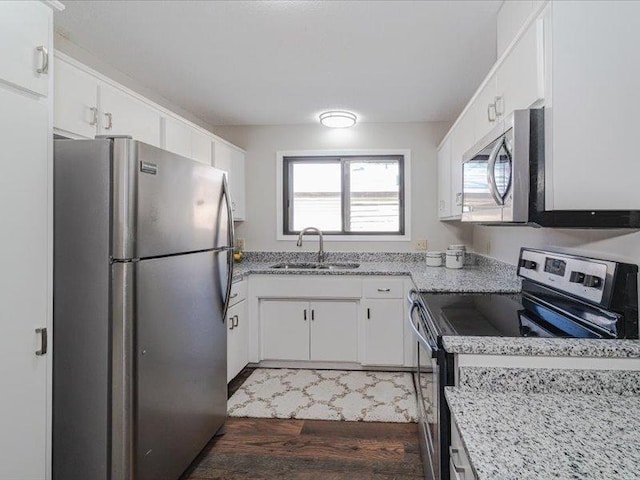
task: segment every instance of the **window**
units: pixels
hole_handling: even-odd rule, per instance
[[[294,235],[306,227],[313,226],[330,235],[405,235],[404,188],[404,155],[376,155],[372,156],[315,156],[311,157],[283,156],[283,235]]]

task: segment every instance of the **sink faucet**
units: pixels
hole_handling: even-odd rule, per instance
[[[315,227],[307,227],[302,230],[299,234],[297,244],[298,247],[301,247],[303,243],[303,236],[307,233],[316,233],[319,237],[318,263],[324,262],[324,254],[323,239],[323,235],[321,230]]]

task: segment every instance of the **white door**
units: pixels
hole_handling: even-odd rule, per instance
[[[0,350],[3,359],[0,363],[1,406],[0,411],[0,423],[2,430],[0,437],[0,479],[44,479],[46,470],[47,428],[47,365],[51,355],[36,356],[35,352],[41,347],[41,336],[34,330],[47,326],[51,304],[50,300],[48,263],[49,259],[48,216],[50,188],[48,177],[48,159],[50,144],[49,111],[47,105],[26,97],[0,88],[0,106],[11,115],[0,115],[0,130],[3,134],[2,153],[0,160],[0,216],[3,232],[0,237]]]
[[[247,364],[249,360],[249,330],[246,315],[246,302],[243,301],[229,308],[227,315],[227,331],[228,335],[227,352],[227,382],[231,381]]]
[[[124,92],[104,83],[100,83],[99,94],[101,108],[100,135],[126,135],[131,136],[135,139],[154,146],[160,147],[160,125],[161,119],[159,111]]]
[[[0,8],[0,75],[0,79],[19,87],[43,96],[48,96],[49,74],[51,70],[52,56],[52,46],[49,42],[52,26],[52,10],[43,3],[34,1],[0,1]]]
[[[311,340],[310,359],[316,361],[338,361],[357,362],[357,305],[355,301],[317,301],[310,304],[311,314]]]
[[[231,149],[231,177],[230,177],[232,197],[232,206],[234,214],[234,220],[242,221],[246,219],[245,202],[245,155],[241,150]]]
[[[445,218],[451,216],[451,137],[449,137],[442,145],[438,151],[437,164],[438,186],[438,214],[440,218]]]
[[[63,60],[56,57],[54,91],[54,127],[58,129],[88,138],[94,138],[97,132],[98,117],[97,100],[98,82],[96,78]]]
[[[168,117],[163,118],[164,136],[164,149],[174,153],[188,158],[192,158],[191,141],[191,128],[186,124],[178,120]]]
[[[309,303],[302,301],[270,300],[260,300],[260,312],[262,359],[267,360],[309,360],[309,324],[310,320]]]
[[[363,364],[372,365],[402,365],[404,360],[404,322],[403,313],[404,299],[367,299],[365,306],[364,335],[364,347]]]

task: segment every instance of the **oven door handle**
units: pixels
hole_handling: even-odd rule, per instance
[[[409,324],[418,342],[426,349],[430,350],[433,358],[435,357],[438,349],[437,345],[433,342],[429,341],[429,339],[425,338],[418,329],[413,321],[413,313],[417,310],[421,311],[422,307],[417,301],[412,304],[409,312],[408,319]]]

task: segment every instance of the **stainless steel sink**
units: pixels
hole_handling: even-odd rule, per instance
[[[335,263],[327,262],[325,263],[282,263],[271,266],[270,268],[275,269],[294,269],[317,270],[339,270],[356,269],[361,265],[357,263]]]

